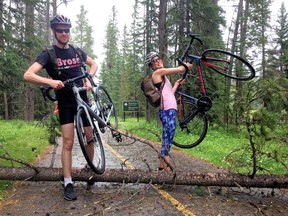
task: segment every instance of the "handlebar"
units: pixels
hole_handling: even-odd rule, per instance
[[[204,45],[203,44],[202,40],[198,37],[200,35],[198,34],[194,34],[190,33],[188,36],[191,38],[190,41],[189,45],[187,46],[183,54],[180,59],[183,61],[187,56],[189,51],[192,46],[192,43],[195,41],[193,40],[197,40],[200,44],[200,45]]]
[[[74,83],[76,81],[80,79],[87,78],[88,78],[91,83],[92,78],[90,74],[85,69],[84,74],[83,74],[77,77],[65,80],[64,82],[63,80],[63,84],[66,85],[70,83]],[[46,102],[46,97],[51,101],[56,101],[57,99],[52,96],[51,95],[50,91],[54,88],[50,87],[47,87],[41,86],[40,89],[42,93],[44,99]]]
[[[182,77],[184,79],[185,79],[189,70],[186,64],[183,62],[188,55],[189,57],[189,51],[191,48],[194,41],[195,40],[196,40],[201,44],[199,45],[203,45],[203,41],[198,37],[200,35],[198,34],[194,34],[190,33],[188,36],[191,38],[189,44],[186,48],[182,56],[181,57],[176,59],[177,60],[179,65],[183,65],[185,67],[185,71]],[[192,57],[189,62],[190,63],[194,62],[193,61]]]

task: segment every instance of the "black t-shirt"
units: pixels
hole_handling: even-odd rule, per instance
[[[70,45],[68,49],[62,49],[54,45],[53,45],[57,58],[57,62],[59,73],[55,69],[49,54],[47,50],[43,50],[39,55],[36,60],[36,62],[40,63],[46,70],[48,74],[52,79],[57,80],[65,81],[65,80],[79,76],[83,74],[81,68],[81,59],[78,55],[78,53],[75,48],[71,47]],[[59,107],[68,107],[76,104],[75,98],[71,88],[65,86],[63,89],[56,91],[56,95],[58,102]],[[87,58],[87,54],[81,49],[81,55],[85,63]],[[76,83],[83,87],[83,80],[78,80]],[[86,95],[85,92],[81,92],[81,97],[86,98],[84,95]]]

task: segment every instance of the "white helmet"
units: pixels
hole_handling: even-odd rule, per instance
[[[145,62],[146,65],[149,66],[151,65],[152,59],[156,56],[160,57],[159,53],[155,52],[150,52],[150,53],[146,55]]]

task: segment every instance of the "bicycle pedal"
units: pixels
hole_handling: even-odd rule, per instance
[[[219,94],[218,93],[214,93],[211,98],[213,101],[215,98],[219,98]]]
[[[121,134],[117,132],[113,132],[112,135],[113,139],[114,137],[115,139],[118,143],[121,142],[122,142],[122,138]]]

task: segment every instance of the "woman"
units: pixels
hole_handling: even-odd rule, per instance
[[[173,88],[167,76],[170,75],[182,73],[185,71],[185,67],[181,66],[172,68],[164,68],[163,61],[160,56],[157,52],[150,52],[146,57],[145,62],[147,66],[153,70],[152,78],[155,85],[159,90],[163,81],[164,85],[162,91],[161,104],[159,108],[159,118],[162,123],[162,136],[161,157],[159,161],[159,170],[171,171],[169,165],[168,167],[166,162],[170,162],[171,158],[169,154],[172,144],[176,127],[176,120],[177,104],[176,99],[174,95],[179,85],[183,84],[184,80],[180,79],[176,81]],[[187,63],[188,70],[192,69],[192,64]]]

